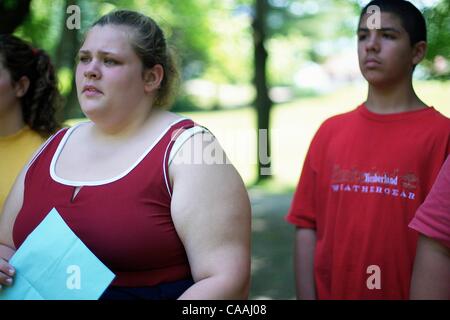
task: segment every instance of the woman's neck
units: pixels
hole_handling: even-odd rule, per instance
[[[25,125],[20,104],[6,110],[0,114],[0,137],[4,137],[15,134],[17,132],[22,129]]]
[[[142,113],[137,116],[132,116],[127,119],[123,119],[115,123],[115,125],[107,125],[103,122],[97,122],[92,119],[95,124],[93,132],[95,139],[100,139],[106,141],[114,141],[118,142],[126,140],[130,137],[135,135],[144,127],[150,125],[160,117],[161,111],[156,109],[150,109]]]

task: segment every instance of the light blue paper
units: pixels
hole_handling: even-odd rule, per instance
[[[115,276],[84,244],[67,225],[56,210],[52,209],[48,215],[27,238],[8,263],[15,267],[16,271],[12,287],[4,286],[0,293],[0,300],[97,300],[113,280]]]

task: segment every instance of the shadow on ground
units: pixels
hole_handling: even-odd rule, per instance
[[[295,293],[292,255],[293,251],[294,227],[285,221],[284,217],[287,212],[291,202],[292,197],[292,193],[278,194],[273,194],[256,189],[250,189],[249,191],[252,207],[252,281],[250,293],[250,299],[295,299]]]

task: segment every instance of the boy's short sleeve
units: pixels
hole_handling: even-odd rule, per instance
[[[316,174],[312,168],[310,163],[309,154],[308,154],[305,160],[300,179],[296,190],[293,197],[292,203],[286,218],[287,221],[301,228],[316,229],[315,216],[315,193],[314,195]]]
[[[450,248],[450,156],[444,164],[433,186],[424,203],[418,209],[415,216],[409,225],[409,227],[428,237],[432,238],[440,242],[447,247]]]
[[[319,151],[323,146],[320,141],[322,136],[323,124],[312,140],[307,154],[304,163],[301,175],[288,213],[285,218],[288,222],[293,224],[298,227],[303,228],[316,229],[317,191],[317,172],[316,167],[317,158],[320,158]]]

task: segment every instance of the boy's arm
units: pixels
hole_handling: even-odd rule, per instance
[[[414,300],[419,299],[433,299],[431,300],[441,299],[445,300],[450,299],[450,248],[446,247],[436,240],[421,235],[419,238],[411,283],[410,299]]]
[[[319,167],[323,160],[323,153],[322,149],[326,147],[326,141],[329,141],[328,134],[324,132],[325,122],[315,134],[307,152],[298,184],[288,214],[285,218],[288,222],[296,226],[294,257],[294,269],[296,281],[296,291],[298,299],[312,300],[317,298],[314,270],[315,266],[314,260],[316,247],[316,216],[318,209],[319,198],[318,187],[318,170],[315,168]]]
[[[306,300],[315,300],[316,298],[315,282],[314,277],[314,257],[316,242],[316,233],[314,229],[298,228],[297,227],[296,232],[294,261],[295,267],[296,287],[297,299]]]

